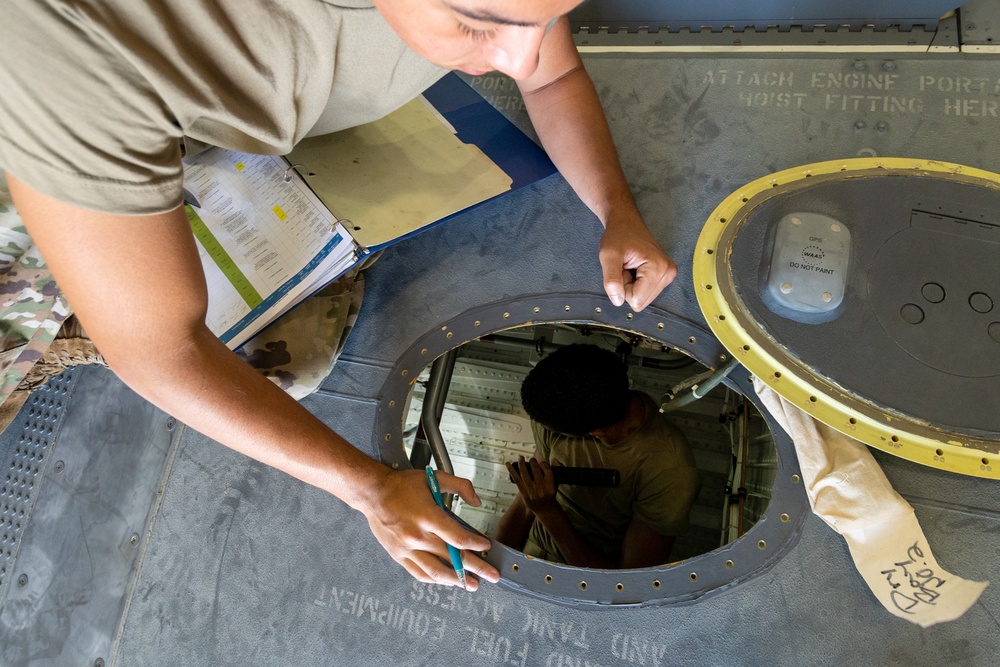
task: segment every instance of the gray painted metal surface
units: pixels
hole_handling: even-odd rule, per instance
[[[799,544],[770,571],[732,590],[686,607],[592,612],[563,608],[489,585],[475,595],[410,582],[378,549],[361,519],[329,499],[189,433],[185,436],[124,631],[117,664],[241,664],[267,655],[294,664],[500,664],[555,665],[991,664],[1000,647],[995,621],[1000,609],[995,587],[960,621],[920,631],[879,608],[856,574],[841,540],[815,518],[807,518]],[[978,79],[987,101],[996,82],[991,63],[953,60],[883,60],[723,59],[655,60],[611,57],[588,59],[639,203],[659,239],[682,265],[680,278],[656,303],[656,308],[698,322],[688,263],[699,229],[715,204],[741,184],[777,169],[834,157],[878,154],[914,154],[1000,169],[992,116],[973,116],[963,99],[982,99],[954,77]],[[321,393],[306,400],[310,408],[370,454],[378,455],[385,434],[374,431],[382,391],[398,360],[420,337],[481,305],[553,292],[600,297],[600,275],[595,256],[599,225],[557,176],[386,251],[370,272],[365,308],[343,358]],[[878,454],[892,482],[913,501],[940,562],[963,577],[996,579],[1000,573],[994,557],[1000,527],[995,487],[990,481],[959,477]],[[522,118],[518,100],[501,78],[477,79],[477,86],[515,118]]]
[[[997,53],[1000,49],[1000,3],[987,0],[975,0],[970,2],[961,15],[961,25],[963,49],[972,52]]]
[[[273,660],[292,665],[468,664],[564,667],[590,665],[992,665],[1000,651],[1000,564],[995,557],[1000,531],[1000,503],[994,482],[949,474],[876,453],[893,485],[913,503],[941,566],[966,578],[994,580],[977,604],[960,620],[923,630],[881,610],[856,573],[842,540],[811,515],[804,522],[799,543],[768,572],[722,593],[684,607],[589,611],[565,608],[492,585],[474,594],[415,583],[379,549],[362,517],[326,496],[187,430],[182,433],[159,505],[154,488],[96,508],[87,520],[111,523],[85,531],[93,561],[53,561],[65,531],[35,513],[16,564],[50,583],[44,590],[58,605],[14,606],[5,598],[0,620],[25,610],[4,640],[4,664],[93,664],[97,656],[114,665],[241,665]],[[915,155],[1000,170],[1000,120],[991,105],[1000,93],[1000,76],[994,60],[953,58],[642,59],[617,56],[588,58],[632,187],[653,232],[682,267],[678,279],[653,306],[704,329],[694,296],[689,263],[701,225],[718,202],[742,184],[783,167],[855,155]],[[600,226],[560,177],[553,177],[387,250],[368,274],[366,302],[344,355],[322,390],[303,403],[367,454],[379,456],[382,434],[375,431],[382,391],[398,360],[423,334],[481,305],[559,292],[602,299],[596,252]],[[115,379],[100,371],[83,376],[91,385],[76,390],[54,449],[104,463],[99,490],[125,483],[120,474],[166,458],[164,415],[119,408],[126,400]],[[95,624],[72,613],[62,622],[56,612],[99,597],[122,613],[121,622]],[[490,76],[475,83],[497,106],[523,121],[523,109],[508,83]],[[128,510],[143,518],[152,506],[156,510],[142,563],[126,549],[137,521],[117,514]],[[37,524],[49,547],[29,557],[26,543]],[[61,640],[64,654],[8,652],[28,640],[52,652]],[[108,437],[119,428],[142,437]],[[76,409],[91,400],[95,411]],[[133,588],[127,573],[138,567]]]
[[[111,654],[132,589],[170,447],[174,422],[168,418],[125,387],[111,372],[98,367],[70,370],[49,383],[32,397],[17,421],[25,419],[25,433],[38,429],[39,419],[49,422],[40,429],[53,437],[35,459],[38,470],[34,483],[40,488],[24,530],[6,591],[0,598],[0,665],[103,665]],[[51,421],[58,410],[58,421]]]
[[[0,436],[0,520],[0,604],[2,604],[12,576],[12,567],[18,553],[22,536],[30,518],[41,487],[40,482],[47,464],[46,455],[61,423],[65,405],[74,384],[74,374],[64,374],[53,379],[29,397],[16,419]],[[22,584],[27,580],[18,575]],[[61,461],[55,465],[61,470]]]
[[[875,3],[863,0],[811,0],[807,2],[784,0],[760,0],[753,2],[733,2],[729,0],[705,0],[695,3],[654,0],[591,0],[579,6],[570,16],[572,23],[584,29],[595,31],[602,29],[613,31],[624,28],[634,31],[641,26],[654,31],[700,30],[703,26],[712,28],[733,27],[738,31],[745,29],[765,29],[770,25],[785,27],[818,25],[820,29],[847,25],[855,29],[867,24],[883,29],[888,25],[934,29],[942,16],[964,3],[954,0],[912,0],[905,2],[885,2]]]

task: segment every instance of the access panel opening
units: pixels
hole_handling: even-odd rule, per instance
[[[505,465],[536,454],[536,439],[555,435],[528,414],[521,402],[522,383],[539,361],[568,346],[592,346],[613,355],[627,372],[630,396],[642,401],[639,425],[616,443],[594,436],[566,438],[560,444],[571,451],[550,455],[570,470],[610,471],[603,476],[558,484],[556,497],[575,509],[571,515],[583,534],[590,536],[610,557],[622,555],[613,546],[621,542],[623,525],[610,530],[599,524],[623,522],[621,504],[634,500],[637,512],[671,534],[665,562],[681,561],[726,545],[747,532],[767,510],[777,467],[777,455],[769,429],[757,409],[741,394],[716,381],[714,372],[684,353],[655,340],[616,328],[572,323],[554,323],[514,328],[487,335],[458,347],[451,366],[438,365],[435,370],[448,375],[444,391],[433,391],[445,378],[433,376],[429,365],[413,385],[403,426],[405,448],[415,469],[431,463],[439,468],[431,443],[437,436],[426,433],[421,415],[439,412],[438,428],[454,473],[472,480],[484,504],[473,508],[456,497],[452,511],[480,531],[496,538],[498,525],[519,492]],[[566,555],[551,550],[549,560],[567,563]],[[645,433],[665,435],[661,442],[648,442]],[[541,556],[535,539],[526,551]],[[546,542],[547,532],[536,526],[533,530]],[[591,350],[577,348],[577,356],[585,357]],[[662,481],[650,480],[654,467]],[[524,542],[508,545],[524,551]],[[657,429],[657,419],[668,424]],[[434,395],[443,397],[434,406]],[[573,386],[564,388],[572,396]]]
[[[626,361],[631,387],[647,394],[657,416],[661,406],[689,441],[702,486],[690,508],[688,528],[676,536],[668,556],[650,565],[617,567],[574,566],[551,557],[536,555],[526,543],[515,548],[494,539],[492,548],[483,556],[501,571],[500,585],[561,604],[583,608],[684,604],[725,591],[768,570],[794,545],[808,511],[792,443],[761,407],[748,372],[705,329],[655,308],[639,313],[609,308],[605,299],[594,295],[545,295],[477,308],[439,325],[419,338],[399,360],[382,389],[374,434],[383,462],[399,470],[429,464],[472,479],[485,503],[478,509],[456,503],[454,511],[478,531],[494,532],[517,490],[504,463],[533,453],[536,443],[518,395],[522,378],[548,353],[584,341]],[[424,411],[428,402],[436,409]]]

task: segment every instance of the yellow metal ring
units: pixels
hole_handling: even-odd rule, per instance
[[[733,284],[728,261],[731,248],[725,241],[753,210],[770,198],[774,188],[816,177],[871,175],[874,170],[917,175],[944,174],[1000,191],[1000,175],[971,167],[939,161],[899,158],[854,158],[812,164],[777,172],[749,183],[726,198],[712,213],[699,236],[693,262],[693,274],[697,299],[709,326],[720,342],[756,376],[786,399],[822,422],[862,442],[887,452],[927,466],[973,476],[1000,479],[1000,443],[972,439],[931,427],[912,416],[888,412],[817,375],[790,357],[779,359],[757,341],[767,337],[762,331],[754,332],[749,325],[755,321],[744,313],[737,294],[734,305],[726,297],[727,290],[719,288]]]

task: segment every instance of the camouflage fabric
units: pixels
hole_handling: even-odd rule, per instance
[[[355,268],[287,313],[236,351],[238,355],[294,398],[300,399],[315,391],[331,371],[358,316],[364,291],[364,278],[360,268]]]
[[[0,338],[0,432],[12,421],[32,389],[42,384],[48,375],[56,374],[64,367],[81,363],[104,363],[79,326],[61,330],[72,312],[59,290],[12,204],[4,179],[0,178]],[[282,317],[238,350],[237,354],[293,397],[299,399],[315,391],[329,374],[357,318],[363,295],[364,282],[360,267],[345,275]],[[58,335],[64,344],[52,347]]]
[[[35,364],[49,348],[64,322],[71,312],[12,204],[5,180],[0,177],[0,374],[0,404],[4,404]]]

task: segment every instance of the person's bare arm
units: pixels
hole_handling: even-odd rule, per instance
[[[651,235],[638,210],[623,173],[599,99],[572,41],[567,19],[563,16],[543,41],[538,68],[530,77],[517,82],[533,125],[550,157],[577,194],[606,227],[598,250],[604,278],[604,287],[615,306],[626,302],[637,312],[648,306],[676,276],[677,268]]]
[[[620,559],[618,567],[624,569],[650,567],[667,564],[674,543],[674,537],[661,535],[657,533],[645,523],[637,519],[633,519],[626,531],[623,541]]]
[[[519,489],[519,497],[526,507],[543,526],[555,542],[568,565],[606,569],[614,567],[615,563],[591,546],[574,528],[556,499],[556,488],[551,466],[545,461],[540,459],[536,452],[536,456],[527,461],[520,455],[517,469],[510,463],[505,464],[509,472]]]
[[[354,448],[282,391],[235,356],[206,326],[207,290],[194,239],[182,208],[158,215],[132,217],[95,213],[54,200],[7,175],[15,205],[63,291],[92,340],[123,381],[152,403],[208,437],[334,495],[365,515],[373,533],[390,555],[420,581],[457,585],[457,577],[449,564],[445,541],[472,552],[489,548],[489,541],[463,529],[434,504],[423,471],[394,472]],[[441,491],[456,493],[471,504],[479,504],[470,482],[440,473]],[[487,580],[496,581],[499,573],[475,555],[466,554],[467,568]]]
[[[534,515],[526,506],[519,492],[502,517],[494,531],[494,539],[498,542],[512,548],[523,551],[534,520]]]

